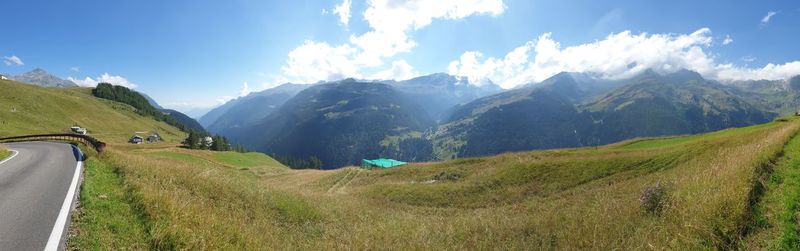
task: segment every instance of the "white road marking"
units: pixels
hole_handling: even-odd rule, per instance
[[[77,164],[75,173],[65,199],[63,203],[60,211],[44,251],[57,251],[61,242],[61,238],[63,234],[69,213],[71,209],[72,202],[78,185],[80,176],[82,172],[83,161],[78,161]]]
[[[15,150],[9,150],[13,152],[13,154],[4,160],[0,161],[0,164],[2,164],[10,160],[14,157],[17,156],[17,155],[19,152]]]

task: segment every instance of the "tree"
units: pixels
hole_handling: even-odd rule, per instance
[[[189,149],[198,149],[200,146],[200,141],[202,136],[197,133],[198,132],[190,131],[188,136],[184,143]]]
[[[315,156],[311,156],[310,159],[310,166],[308,166],[312,169],[321,169],[322,167],[322,162],[319,158]]]
[[[182,131],[187,132],[191,131],[186,126],[178,121],[170,115],[166,114],[152,106],[146,98],[139,93],[122,86],[115,86],[108,83],[100,83],[92,90],[92,94],[96,97],[110,100],[130,105],[135,108],[137,113],[144,116],[148,116],[152,117],[158,121],[162,121],[168,124],[176,127]]]

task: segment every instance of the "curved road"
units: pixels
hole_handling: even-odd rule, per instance
[[[80,150],[68,144],[51,142],[24,142],[5,144],[10,149],[19,152],[0,164],[0,250],[52,250],[59,247],[66,232],[64,227],[74,200],[75,191],[80,173],[76,173],[82,164]]]

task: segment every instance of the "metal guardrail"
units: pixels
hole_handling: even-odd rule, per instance
[[[97,139],[90,136],[85,135],[73,134],[41,134],[39,135],[30,135],[18,136],[12,137],[0,138],[0,142],[30,141],[74,141],[82,143],[88,146],[92,147],[99,153],[103,151],[106,145],[105,143]]]

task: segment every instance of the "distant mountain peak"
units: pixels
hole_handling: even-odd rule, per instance
[[[683,83],[694,80],[697,81],[705,81],[705,80],[702,76],[702,75],[697,72],[686,69],[681,69],[677,71],[666,75],[664,77],[668,78],[674,81],[681,83]]]
[[[681,68],[681,69],[673,73],[669,74],[670,75],[683,75],[695,77],[702,77],[701,74],[695,71],[684,68]]]
[[[45,74],[50,74],[47,71],[41,68],[36,68],[32,70],[27,73]]]
[[[459,81],[459,79],[455,77],[445,73],[435,73],[416,77],[403,81],[396,81],[396,83],[417,84],[422,84],[429,85],[433,84],[438,85],[446,85],[455,83]]]
[[[35,69],[30,71],[13,77],[14,80],[17,81],[45,87],[69,87],[78,86],[74,82],[57,77],[49,73],[45,70],[40,68]]]

